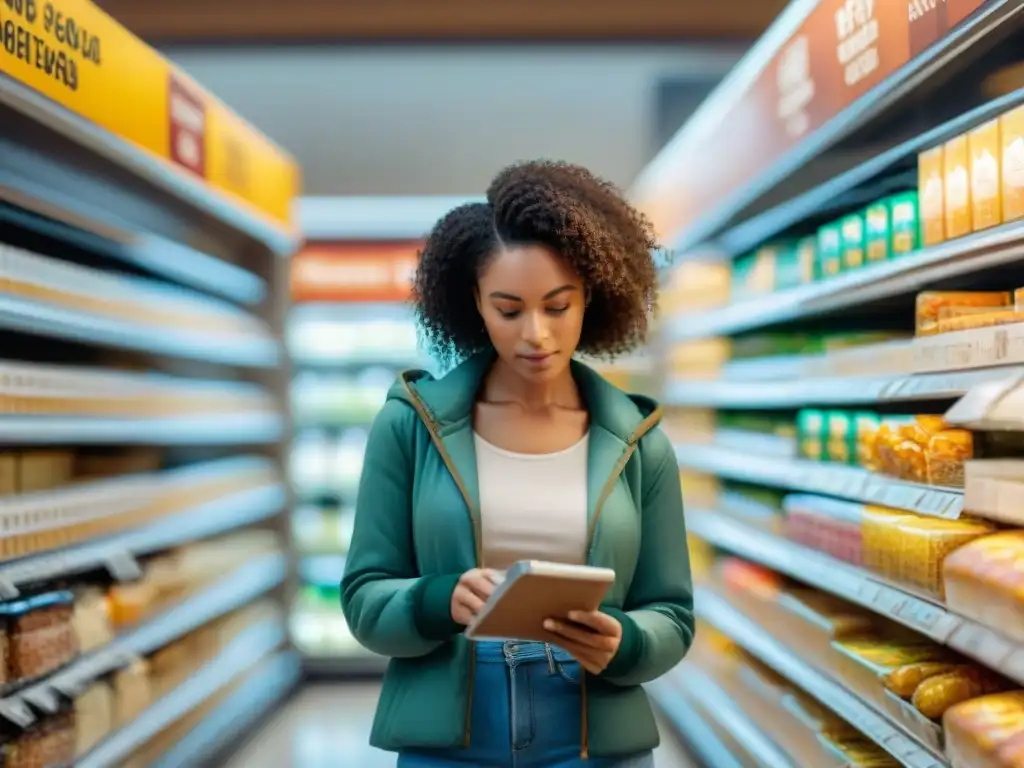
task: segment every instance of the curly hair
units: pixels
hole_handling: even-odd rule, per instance
[[[584,316],[579,352],[606,359],[631,350],[645,340],[657,293],[658,275],[652,252],[657,246],[651,223],[627,202],[617,188],[578,166],[562,162],[538,161],[515,164],[498,173],[488,189],[485,202],[468,204],[453,209],[434,226],[422,250],[413,283],[413,303],[419,325],[432,354],[444,363],[454,363],[491,345],[474,297],[479,272],[503,245],[542,244],[560,254],[585,285],[590,301]]]

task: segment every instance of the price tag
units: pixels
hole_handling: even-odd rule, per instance
[[[1017,648],[1003,663],[1002,672],[1019,683],[1024,684],[1024,648]]]
[[[1013,649],[1007,642],[992,630],[977,624],[965,622],[953,638],[953,644],[955,648],[998,671],[1002,668],[1003,661],[1009,656]]]
[[[35,716],[29,707],[22,701],[14,696],[8,698],[0,699],[0,715],[9,721],[22,728],[26,728],[36,721]]]
[[[134,581],[138,579],[142,576],[142,570],[134,555],[127,551],[111,552],[105,559],[105,565],[112,578],[118,581]]]
[[[35,707],[48,714],[55,714],[59,711],[61,703],[57,691],[50,688],[44,683],[27,689],[19,693],[20,697]]]
[[[0,576],[0,599],[9,600],[17,599],[21,594],[13,582],[8,578],[4,576]]]

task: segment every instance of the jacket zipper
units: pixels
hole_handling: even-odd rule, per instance
[[[597,523],[606,501],[637,447],[639,440],[657,424],[661,416],[661,409],[657,408],[651,415],[644,419],[627,441],[627,446],[602,489],[601,493],[595,506],[595,511],[587,532],[587,549],[588,561],[590,560]],[[581,670],[581,747],[580,756],[582,760],[589,760],[588,696],[586,683],[587,675],[586,670]]]
[[[428,431],[434,444],[463,497],[469,511],[474,537],[476,567],[481,569],[483,560],[479,516],[474,512],[470,496],[461,477],[456,470],[453,463],[436,430],[436,423],[417,394],[403,378],[403,385],[415,409]],[[472,703],[475,685],[475,668],[476,648],[474,643],[469,644],[469,665],[464,737],[464,748],[469,748],[472,722]]]

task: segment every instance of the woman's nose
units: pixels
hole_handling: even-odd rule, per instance
[[[539,313],[528,313],[525,318],[523,329],[523,340],[531,344],[538,346],[544,342],[548,336],[548,329],[546,319]]]

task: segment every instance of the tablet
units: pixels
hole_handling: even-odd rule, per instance
[[[543,621],[548,618],[566,618],[571,610],[596,611],[615,580],[615,572],[610,569],[536,561],[519,561],[512,566],[479,613],[465,631],[467,637],[474,640],[513,640],[557,643],[559,637],[543,628]]]

